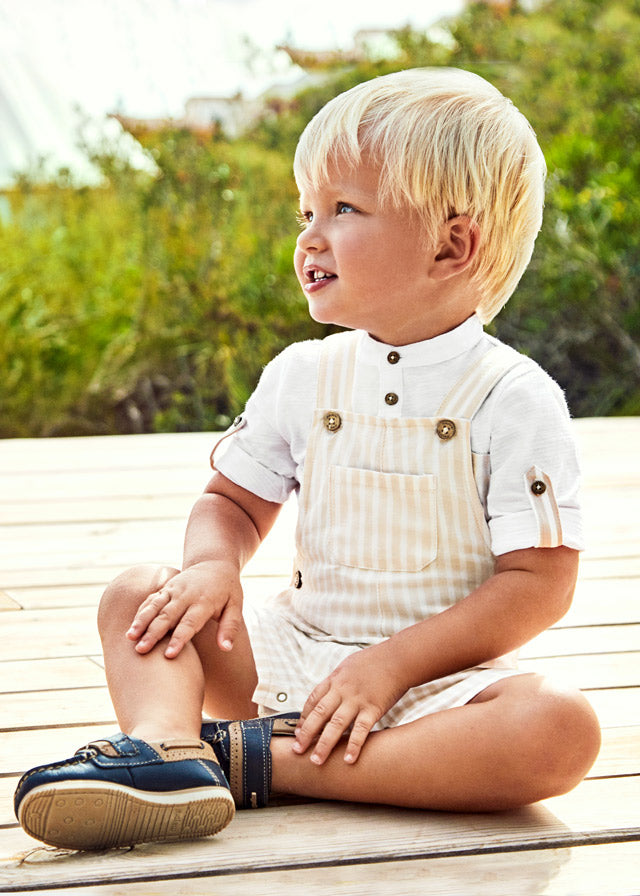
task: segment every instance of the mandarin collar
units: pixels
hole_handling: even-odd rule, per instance
[[[391,351],[399,353],[401,366],[425,366],[434,365],[454,358],[470,350],[480,341],[484,333],[482,324],[475,313],[453,330],[427,340],[401,346],[395,346],[383,343],[363,332],[359,347],[360,361],[378,366],[387,360],[388,355]]]

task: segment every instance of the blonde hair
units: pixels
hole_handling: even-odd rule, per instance
[[[293,162],[297,186],[316,188],[328,179],[329,166],[336,161],[357,166],[363,157],[380,168],[380,193],[383,203],[414,208],[423,219],[426,236],[434,241],[441,225],[452,217],[466,214],[479,228],[482,240],[471,270],[482,297],[476,311],[484,324],[492,319],[512,294],[530,259],[542,219],[546,165],[532,128],[510,100],[478,75],[452,68],[432,68],[401,71],[364,82],[333,99],[309,122],[300,139]]]

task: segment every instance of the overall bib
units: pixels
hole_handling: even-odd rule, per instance
[[[291,585],[247,620],[259,677],[254,699],[266,711],[300,711],[311,690],[350,654],[452,606],[492,575],[494,566],[488,526],[476,486],[470,442],[471,420],[497,382],[523,358],[505,346],[493,346],[452,388],[433,418],[381,417],[354,412],[352,394],[359,333],[351,331],[326,338],[322,344],[316,403],[300,491],[294,572]],[[377,728],[406,723],[434,711],[464,704],[499,678],[518,673],[514,657],[504,657],[413,688],[379,721]]]

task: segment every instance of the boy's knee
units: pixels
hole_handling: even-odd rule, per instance
[[[601,741],[601,732],[596,713],[579,690],[566,690],[547,686],[541,690],[538,706],[534,707],[531,744],[532,750],[532,780],[536,780],[545,792],[537,799],[559,795],[569,791],[579,784],[589,772],[599,752]]]
[[[161,588],[171,578],[179,572],[179,570],[164,566],[146,565],[139,565],[131,568],[118,575],[107,587],[100,601],[98,612],[98,628],[102,632],[109,623],[113,622],[114,618],[118,618],[122,621],[134,616],[138,608],[148,596]]]

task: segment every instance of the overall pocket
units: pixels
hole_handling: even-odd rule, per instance
[[[437,554],[436,495],[436,476],[386,473],[331,465],[329,472],[329,556],[332,561],[345,566],[378,571],[418,572],[433,562]]]

